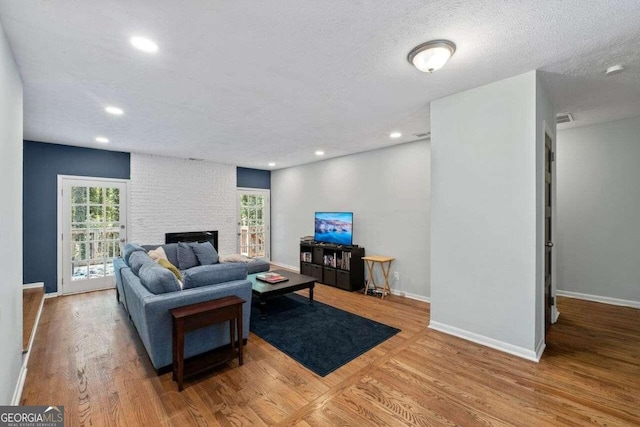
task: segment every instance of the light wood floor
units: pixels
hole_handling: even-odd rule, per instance
[[[555,425],[640,425],[640,310],[560,298],[561,317],[549,336],[547,349],[539,365],[427,329],[430,305],[394,296],[385,301],[318,285],[315,299],[402,329],[401,333],[324,378],[318,377],[252,333],[241,368],[234,361],[230,366],[187,382],[183,393],[178,393],[169,373],[157,377],[134,330],[122,308],[116,304],[114,290],[47,300],[31,355],[22,405],[64,405],[68,425],[178,426],[197,425],[292,425],[305,426],[350,425],[517,425],[532,426]]]
[[[23,289],[23,353],[28,350],[31,337],[35,327],[35,324],[40,307],[44,298],[44,287],[40,287],[38,288],[33,288]]]

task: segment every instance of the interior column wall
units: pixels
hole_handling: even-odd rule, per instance
[[[432,143],[431,264],[431,327],[536,361],[536,326],[538,319],[536,300],[539,291],[538,226],[539,133],[536,112],[537,73],[533,71],[434,101],[431,106]]]

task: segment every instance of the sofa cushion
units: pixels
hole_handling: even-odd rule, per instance
[[[182,281],[182,274],[179,269],[168,261],[168,260],[160,258],[156,262],[161,266],[165,268],[166,268],[173,273],[180,282]]]
[[[198,260],[200,265],[209,265],[218,263],[218,255],[213,245],[209,242],[202,243],[191,243],[191,246]]]
[[[186,243],[180,242],[177,249],[178,266],[181,270],[185,270],[189,269],[198,265],[198,260],[190,244]]]
[[[256,273],[269,271],[270,267],[271,267],[269,262],[262,259],[256,258],[247,263],[248,274],[254,274]]]
[[[247,263],[251,261],[253,259],[248,257],[241,254],[230,254],[226,255],[220,255],[219,258],[219,262],[223,263],[234,262],[243,262]]]
[[[247,269],[245,263],[232,263],[228,264],[218,264],[199,266],[191,268],[183,273],[183,288],[188,289],[236,280],[244,280],[247,276]]]
[[[142,251],[133,252],[129,258],[129,264],[134,274],[138,275],[141,267],[147,263],[154,263],[154,261],[148,256],[146,252]]]
[[[143,249],[140,245],[133,243],[128,243],[124,246],[122,256],[125,262],[128,266],[130,266],[129,261],[130,256],[135,252],[139,251],[143,251],[146,252],[144,248]]]
[[[159,265],[152,261],[153,262],[143,264],[139,272],[139,277],[142,284],[152,293],[157,294],[161,294],[181,290],[176,276],[171,271]]]

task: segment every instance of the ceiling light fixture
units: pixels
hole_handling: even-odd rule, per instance
[[[135,36],[130,39],[131,45],[137,49],[149,53],[154,53],[158,51],[158,45],[150,39],[143,37]]]
[[[315,155],[318,156],[323,156],[325,154],[324,151],[320,150],[316,150],[318,151],[315,151]]]
[[[393,139],[399,138],[403,135],[399,132],[393,132],[391,133],[390,134],[390,138],[395,138]]]
[[[269,168],[270,167],[273,167],[277,165],[275,164],[277,163],[272,162],[268,163]]]
[[[103,137],[100,136],[95,138],[95,141],[99,143],[108,143],[110,139]]]
[[[427,72],[431,73],[443,67],[456,51],[456,47],[454,43],[446,40],[434,40],[416,46],[409,54],[407,60],[419,70],[423,72]]]
[[[609,76],[621,73],[626,70],[625,69],[624,66],[620,64],[618,64],[607,68],[607,69],[605,73],[606,76]]]
[[[107,106],[105,109],[105,111],[113,115],[121,115],[125,112],[120,108],[112,106]]]

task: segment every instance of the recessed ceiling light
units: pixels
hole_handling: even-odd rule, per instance
[[[121,115],[123,114],[123,110],[120,108],[112,106],[107,106],[105,109],[105,111],[111,114],[116,115]]]
[[[272,167],[276,166],[276,163],[272,162],[271,162],[267,164],[269,165],[268,166]]]
[[[315,151],[315,155],[319,156],[323,156],[325,154],[324,151],[320,150],[316,150],[318,151]]]
[[[130,39],[131,45],[137,49],[149,53],[154,53],[158,51],[158,45],[153,41],[149,39],[144,37],[135,36]]]
[[[399,138],[403,135],[399,132],[392,132],[391,134],[390,132],[390,137],[396,139],[394,138]]]
[[[434,40],[416,46],[409,54],[407,60],[419,70],[423,72],[427,72],[431,73],[443,67],[455,52],[456,48],[455,44],[446,40]]]
[[[95,138],[95,141],[99,143],[108,143],[110,139],[103,137],[100,136]]]

